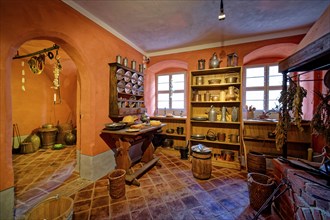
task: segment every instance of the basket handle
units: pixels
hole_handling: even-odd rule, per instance
[[[215,132],[211,129],[210,128],[207,132],[207,135],[211,135],[215,136]]]

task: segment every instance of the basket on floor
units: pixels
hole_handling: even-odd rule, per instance
[[[72,219],[73,211],[73,202],[72,198],[68,197],[64,197],[54,196],[56,197],[51,197],[45,200],[38,204],[26,215],[26,219],[28,220],[43,219],[66,220],[70,220]]]
[[[125,196],[125,179],[126,171],[122,169],[116,169],[108,175],[109,182],[109,186],[110,196],[112,199],[118,199],[124,196]]]
[[[265,202],[271,195],[273,192],[275,187],[275,183],[273,179],[263,174],[257,173],[248,173],[247,177],[247,181],[249,194],[250,204],[253,209],[257,211],[258,211]],[[270,206],[265,210],[268,212],[270,211]]]

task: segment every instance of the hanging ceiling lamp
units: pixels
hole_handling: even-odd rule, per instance
[[[226,14],[225,16],[223,4],[223,0],[221,0],[220,7],[220,13],[218,17],[219,20],[225,20]]]

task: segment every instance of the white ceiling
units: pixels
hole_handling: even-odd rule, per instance
[[[220,0],[61,0],[69,5],[119,37],[144,54],[151,56],[220,46],[288,36],[306,33],[311,26],[321,15],[330,4],[330,0],[223,0],[226,18],[223,22],[218,20]]]

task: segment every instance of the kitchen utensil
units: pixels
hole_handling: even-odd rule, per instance
[[[122,80],[124,77],[125,72],[124,69],[120,68],[116,71],[116,76],[117,80]]]
[[[128,65],[128,59],[125,57],[123,60],[123,65],[127,67]]]
[[[184,127],[177,127],[177,134],[182,135],[184,132]]]
[[[229,67],[233,67],[238,65],[238,57],[236,53],[230,53],[232,54],[228,54],[227,57],[227,66]]]
[[[130,82],[131,81],[132,73],[130,71],[126,71],[125,75],[124,73],[124,78],[125,82]]]
[[[138,80],[138,74],[136,73],[134,73],[131,78],[131,82],[134,84],[136,84]]]
[[[238,137],[240,137],[236,134],[229,134],[229,141],[232,143],[238,143]]]
[[[208,117],[198,116],[197,117],[193,117],[191,118],[192,120],[201,121],[207,121],[208,119]]]
[[[212,104],[211,107],[209,111],[208,112],[208,120],[211,121],[217,121],[217,118],[218,112]]]
[[[201,134],[193,134],[192,136],[191,134],[191,139],[200,140],[204,140],[205,139],[205,135]]]
[[[214,53],[212,57],[211,57],[209,62],[209,66],[211,69],[214,68],[219,68],[220,66],[221,60],[219,59],[218,58],[216,53]]]
[[[202,59],[198,60],[198,70],[204,70],[205,68],[205,59]]]
[[[170,134],[174,133],[174,129],[166,129],[166,133],[170,133]]]
[[[132,84],[131,83],[127,83],[125,86],[125,92],[126,94],[130,94],[132,90]]]
[[[211,129],[209,129],[206,136],[206,139],[211,141],[215,141],[216,139],[216,133]]]
[[[139,76],[138,79],[138,84],[139,86],[143,85],[143,79],[144,81],[143,76]]]
[[[211,97],[211,93],[210,95],[209,91],[206,91],[205,95],[204,93],[204,101],[210,101]]]
[[[118,130],[122,129],[127,125],[124,123],[109,123],[105,124],[106,129],[109,130]]]
[[[221,120],[222,122],[226,122],[227,120],[226,121],[226,116],[227,110],[225,106],[223,106],[221,110]]]
[[[211,98],[212,101],[219,101],[220,100],[219,95],[212,95]]]
[[[226,134],[224,133],[218,133],[217,136],[218,136],[218,140],[222,142],[226,140]]]
[[[199,76],[197,77],[196,78],[196,83],[194,84],[199,85],[203,85],[204,84],[204,80],[203,76]]]
[[[221,79],[211,79],[207,81],[209,82],[207,83],[212,84],[220,84],[221,83]]]
[[[231,119],[232,122],[237,122],[238,120],[238,108],[237,107],[234,107],[232,108]]]
[[[122,64],[121,63],[121,59],[122,59],[120,55],[117,55],[116,58],[116,63]]]
[[[133,60],[131,62],[131,69],[135,70],[136,68],[136,62],[137,61]]]
[[[226,83],[237,83],[238,77],[234,76],[229,76],[231,77],[226,77],[225,80]]]

